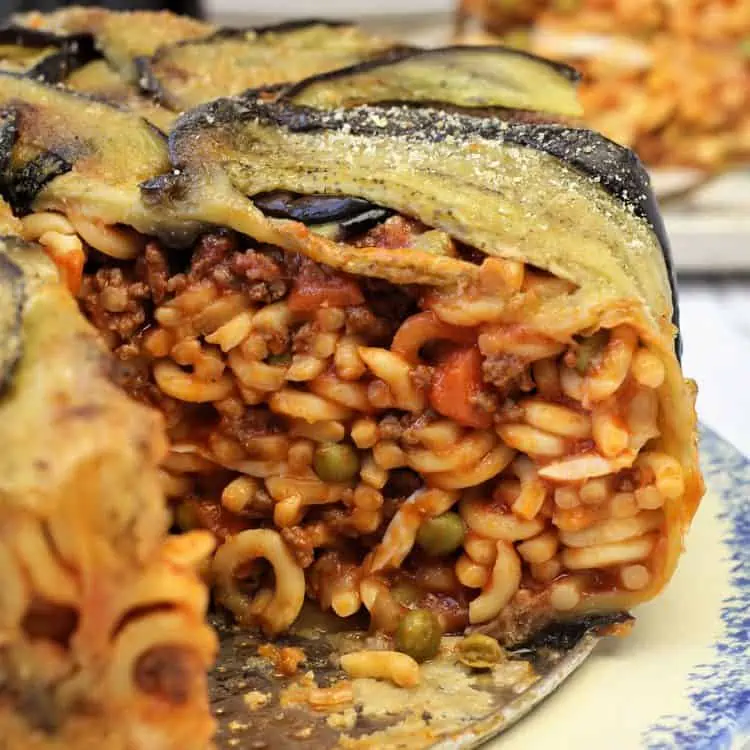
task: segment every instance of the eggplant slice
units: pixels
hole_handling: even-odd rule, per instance
[[[169,108],[180,111],[222,96],[238,94],[248,89],[291,82],[363,61],[391,47],[391,43],[351,25],[325,21],[309,20],[256,29],[238,30],[222,30],[207,38],[179,43],[161,49],[152,58],[139,61],[140,83]]]
[[[156,129],[136,114],[78,94],[9,73],[0,73],[0,108],[4,115],[0,136],[0,163],[3,167],[0,179],[0,192],[17,212],[58,208],[67,213],[81,213],[108,224],[125,223],[148,230],[151,226],[145,223],[137,183],[170,168],[165,139]]]
[[[31,77],[51,83],[57,83],[65,79],[67,75],[98,56],[91,37],[84,34],[61,36],[51,32],[10,25],[0,29],[0,69],[24,73]]]
[[[126,109],[144,118],[164,132],[168,131],[176,118],[176,114],[168,110],[140,92],[138,88],[121,77],[106,60],[100,59],[90,62],[69,75],[64,82],[66,88],[95,97],[109,103]]]
[[[378,59],[320,75],[298,83],[285,93],[284,97],[297,104],[323,109],[387,102],[404,102],[429,104],[439,102],[465,108],[500,108],[538,112],[567,117],[579,117],[583,113],[576,94],[576,83],[579,77],[574,69],[524,52],[501,46],[488,47],[456,46],[430,50],[410,50],[395,52]]]
[[[13,20],[20,25],[28,25],[62,34],[87,34],[95,39],[96,47],[117,71],[128,81],[135,82],[137,77],[136,58],[153,55],[160,47],[183,40],[205,37],[215,30],[214,26],[195,19],[176,15],[167,11],[147,11],[115,12],[96,7],[73,6],[48,14],[31,13],[17,16]]]

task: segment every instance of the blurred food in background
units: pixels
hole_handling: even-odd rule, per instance
[[[712,172],[750,161],[750,0],[462,0],[458,17],[458,40],[467,43],[504,43],[571,64],[583,73],[580,92],[588,123],[613,139],[634,148],[648,165],[663,167],[688,166]]]

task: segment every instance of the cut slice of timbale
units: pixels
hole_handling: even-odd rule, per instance
[[[588,130],[543,121],[556,108],[538,100],[539,119],[510,116],[498,98],[492,112],[467,111],[454,89],[443,94],[450,106],[402,93],[398,106],[384,101],[347,108],[340,85],[321,92],[325,75],[294,88],[220,99],[183,114],[166,139],[134,114],[10,74],[0,74],[0,104],[4,106],[2,190],[20,216],[17,232],[42,244],[113,356],[112,379],[129,395],[163,415],[168,448],[159,474],[174,523],[194,534],[191,545],[218,544],[203,570],[221,604],[242,624],[274,637],[293,626],[307,597],[341,618],[368,614],[373,629],[391,637],[406,614],[417,609],[437,634],[482,630],[515,645],[552,622],[621,612],[660,593],[676,567],[685,533],[703,492],[696,451],[694,388],[681,374],[668,247],[645,173],[631,152]],[[202,608],[204,592],[186,572],[166,601],[137,612],[144,620]],[[317,109],[295,102],[293,91],[316,91]],[[0,359],[12,368],[18,349],[11,338]],[[161,457],[155,451],[140,477],[145,482]]]

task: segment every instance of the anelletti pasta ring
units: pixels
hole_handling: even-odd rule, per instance
[[[393,694],[368,688],[371,679],[390,681],[416,723],[374,730],[366,740],[384,748],[407,725],[415,749],[491,711],[493,703],[475,684],[472,669],[511,669],[519,691],[539,678],[529,663],[505,652],[547,635],[629,623],[628,609],[659,594],[672,576],[703,490],[697,459],[693,384],[681,375],[676,298],[667,242],[645,172],[632,152],[591,131],[558,124],[576,110],[574,70],[502,48],[396,49],[352,26],[307,22],[227,34],[185,25],[185,41],[153,51],[133,36],[149,18],[78,9],[33,21],[93,36],[124,85],[134,87],[133,69],[167,110],[177,98],[227,94],[182,113],[167,136],[137,114],[21,73],[0,72],[0,359],[0,575],[0,745],[7,749],[207,750],[215,730],[205,680],[217,645],[205,613],[224,619],[224,657],[210,684],[222,741],[255,730],[273,747],[278,732],[224,710],[228,694],[261,718],[307,710],[315,727],[285,727],[292,739],[328,747],[362,740],[353,703]],[[455,672],[457,724],[429,725],[424,700],[447,663]],[[371,635],[328,635],[325,646],[308,649],[311,611],[346,631],[369,627]],[[221,72],[242,65],[257,88],[237,95]],[[165,45],[184,28],[167,15]],[[245,657],[226,660],[229,640]],[[272,67],[292,53],[298,66]]]

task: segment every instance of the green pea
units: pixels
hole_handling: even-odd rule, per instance
[[[593,359],[603,350],[607,343],[609,338],[608,330],[599,330],[593,335],[583,339],[579,343],[576,355],[576,369],[580,374],[584,373]]]
[[[474,669],[488,669],[501,661],[505,658],[505,653],[494,638],[480,633],[475,633],[463,638],[456,648],[456,655],[460,662]]]
[[[416,604],[423,594],[417,586],[407,581],[402,581],[391,587],[390,592],[392,597],[400,604],[407,606]]]
[[[320,479],[329,482],[347,482],[354,478],[359,471],[360,465],[359,457],[356,451],[351,445],[344,443],[323,443],[316,448],[313,458],[313,469]]]
[[[427,520],[420,526],[417,536],[417,543],[426,553],[432,556],[442,556],[452,553],[461,546],[465,535],[465,526],[460,516],[454,512],[447,512],[439,516]]]
[[[746,57],[750,59],[750,36],[740,39],[739,45],[739,49],[741,54]]]
[[[439,651],[442,630],[438,619],[431,611],[424,609],[416,609],[407,613],[399,624],[395,636],[395,643],[396,649],[410,656],[420,663],[434,657]]]
[[[267,357],[266,362],[268,365],[282,367],[287,367],[291,365],[292,359],[291,353],[285,352],[279,354],[273,354]]]

